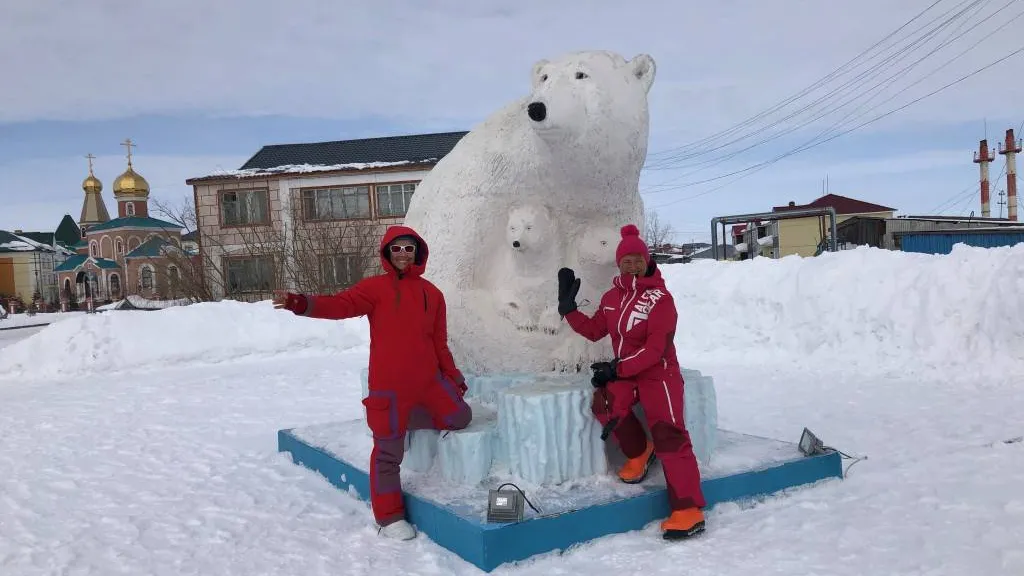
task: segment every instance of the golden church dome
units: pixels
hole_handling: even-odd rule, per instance
[[[128,169],[122,174],[116,178],[113,184],[113,192],[115,196],[138,195],[148,195],[150,191],[149,184],[142,176],[135,172],[130,163]]]
[[[98,193],[102,191],[103,187],[101,181],[93,175],[91,174],[86,177],[82,184],[82,188],[85,192],[90,193]]]

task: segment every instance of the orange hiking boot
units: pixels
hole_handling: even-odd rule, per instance
[[[645,450],[639,457],[628,459],[619,471],[618,476],[624,483],[635,484],[642,482],[646,477],[650,467],[656,457],[653,444],[649,440]]]
[[[673,511],[670,517],[661,523],[661,527],[663,531],[663,538],[667,540],[679,540],[688,538],[696,535],[704,531],[705,527],[705,521],[703,513],[699,507]]]

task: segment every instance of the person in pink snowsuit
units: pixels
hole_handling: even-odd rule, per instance
[[[613,427],[614,437],[627,459],[618,476],[625,483],[638,483],[644,480],[656,456],[661,461],[667,485],[671,516],[660,525],[665,539],[687,538],[704,531],[705,523],[702,509],[705,505],[698,466],[684,421],[684,383],[673,343],[677,320],[677,311],[672,297],[636,226],[629,224],[620,229],[622,238],[616,250],[616,262],[620,271],[591,318],[578,310],[575,299],[581,282],[569,268],[559,270],[559,312],[575,332],[595,342],[610,335],[614,357],[611,361],[592,364],[594,390],[592,413],[606,428]],[[650,440],[631,408],[638,402],[642,405],[651,433]]]

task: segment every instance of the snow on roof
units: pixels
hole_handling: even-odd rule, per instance
[[[39,242],[28,237],[0,230],[0,252],[20,252],[43,251],[52,252],[71,253],[62,247],[56,247],[43,243]]]
[[[432,163],[436,162],[438,158],[431,158],[420,161],[370,162],[365,162],[325,165],[299,164],[291,164],[268,168],[257,168],[215,171],[209,175],[193,179],[197,180],[213,178],[230,177],[241,178],[285,174],[297,174],[336,171],[361,170]]]

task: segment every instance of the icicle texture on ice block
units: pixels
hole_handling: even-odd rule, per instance
[[[468,485],[475,485],[487,478],[495,459],[495,450],[497,443],[497,412],[492,409],[471,402],[473,413],[473,420],[467,428],[443,433],[438,445],[438,464],[441,475],[450,482]]]
[[[682,369],[684,381],[684,420],[692,442],[695,455],[699,462],[704,465],[708,465],[715,450],[717,436],[717,400],[712,376],[703,376],[698,370]]]
[[[589,376],[551,373],[535,375],[530,382],[513,385],[498,394],[498,419],[499,437],[510,474],[536,484],[557,484],[570,480],[603,473],[607,470],[607,460],[603,442],[600,438],[601,426],[591,413],[590,407],[593,390],[589,382]]]

